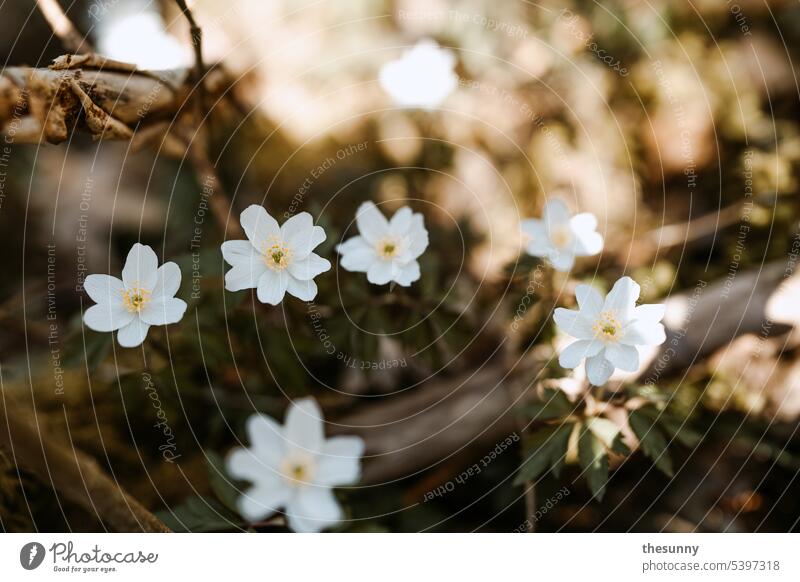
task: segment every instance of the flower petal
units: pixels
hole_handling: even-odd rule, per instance
[[[278,482],[268,482],[266,483],[259,483],[244,492],[237,500],[237,508],[242,516],[249,521],[253,522],[262,520],[288,504],[292,492],[290,488]]]
[[[574,265],[575,259],[575,255],[571,249],[560,249],[556,247],[551,247],[548,257],[552,265],[557,271],[564,272],[570,271]]]
[[[569,219],[570,225],[575,233],[588,232],[596,231],[597,227],[597,220],[594,214],[587,212],[583,213],[579,213]]]
[[[279,304],[283,299],[288,286],[289,276],[286,270],[274,271],[267,269],[259,279],[257,287],[257,296],[260,302],[275,305]]]
[[[342,511],[331,489],[326,487],[311,487],[301,491],[295,498],[290,501],[286,509],[286,514],[289,527],[299,533],[315,533],[339,522],[342,518]]]
[[[604,356],[604,351],[601,351],[600,353],[586,360],[586,368],[587,376],[591,384],[598,386],[605,384],[614,372],[614,367]]]
[[[288,279],[287,291],[289,294],[303,301],[312,301],[316,296],[318,292],[318,288],[313,279],[302,281],[290,275]]]
[[[360,235],[369,243],[375,244],[389,232],[389,223],[374,203],[369,201],[363,203],[358,209],[356,215],[356,220]]]
[[[256,288],[261,277],[267,270],[263,255],[254,249],[248,241],[227,241],[222,244],[223,257],[232,267],[225,275],[225,288],[229,291],[238,291],[243,289]]]
[[[623,324],[630,320],[632,316],[636,301],[640,293],[640,286],[629,277],[625,276],[618,280],[606,297],[604,305],[604,311],[612,310],[616,311]]]
[[[240,222],[252,246],[259,252],[263,252],[267,246],[270,240],[280,236],[280,228],[276,220],[261,206],[254,204],[245,209],[240,216]]]
[[[254,247],[249,241],[241,240],[229,240],[222,243],[221,247],[221,251],[225,260],[229,265],[234,266],[243,262],[248,262],[254,257],[260,257],[264,255]]]
[[[86,326],[95,331],[100,332],[108,332],[117,330],[129,324],[134,319],[135,314],[127,310],[121,302],[117,304],[103,303],[91,306],[84,312],[83,319]]]
[[[568,345],[561,353],[559,357],[559,363],[563,368],[573,369],[577,367],[584,358],[588,358],[596,355],[602,350],[603,346],[602,342],[591,340],[579,340]]]
[[[264,414],[256,413],[247,418],[246,429],[252,448],[259,458],[267,462],[272,466],[277,467],[286,447],[283,428],[279,423],[272,418]]]
[[[574,251],[577,256],[592,256],[600,253],[603,248],[604,239],[598,232],[592,232],[581,231],[575,233],[575,240]]]
[[[140,345],[144,340],[148,332],[150,325],[145,322],[139,317],[134,317],[130,323],[119,329],[117,336],[117,340],[120,346],[125,347],[135,347]]]
[[[361,438],[354,436],[344,436],[331,438],[325,442],[317,469],[316,483],[333,487],[357,483],[361,478],[361,458],[364,454],[364,442]]]
[[[173,262],[167,262],[157,269],[157,280],[155,286],[152,291],[152,295],[151,299],[154,301],[161,300],[166,300],[174,297],[180,286],[182,275],[179,266]]]
[[[631,346],[638,345],[661,345],[666,339],[665,329],[663,324],[655,322],[651,320],[636,320],[624,328],[624,332],[620,340],[621,343]]]
[[[272,480],[276,481],[280,479],[277,464],[272,464],[267,460],[263,458],[253,450],[246,448],[235,448],[228,456],[225,461],[226,471],[233,478],[239,480],[246,480],[252,483],[258,483]]]
[[[121,303],[125,290],[123,282],[119,279],[112,276],[101,274],[93,274],[86,277],[84,281],[84,288],[91,299],[96,303]]]
[[[370,265],[367,271],[367,278],[370,283],[378,285],[383,285],[389,283],[393,277],[393,265],[392,261],[382,260],[377,260]]]
[[[554,321],[561,330],[571,336],[581,339],[589,340],[594,338],[595,334],[592,328],[592,322],[583,315],[583,311],[571,310],[563,308],[557,308],[554,312]]]
[[[186,302],[178,298],[171,297],[165,300],[154,300],[147,305],[145,309],[141,311],[140,316],[143,321],[150,325],[164,325],[177,323],[181,320],[187,308]]]
[[[423,215],[419,213],[415,213],[412,218],[412,225],[408,235],[408,247],[406,251],[413,260],[422,255],[429,245],[429,239],[428,232],[424,225],[424,219]]]
[[[412,225],[412,221],[413,213],[410,207],[405,206],[396,211],[389,222],[389,232],[394,236],[403,236],[409,231]]]
[[[288,410],[284,427],[284,433],[288,446],[297,448],[314,453],[318,453],[323,449],[324,443],[323,417],[320,409],[314,398],[303,398],[293,402]]]
[[[400,286],[408,286],[419,279],[421,275],[419,263],[415,260],[413,260],[401,266],[399,273],[393,278]]]
[[[520,229],[525,236],[529,237],[533,241],[544,238],[544,239],[548,239],[545,226],[542,220],[533,218],[529,219],[520,220]]]
[[[629,372],[635,372],[639,366],[639,355],[638,350],[634,347],[617,343],[611,343],[606,346],[605,357],[614,367]]]
[[[129,252],[127,256],[125,265],[122,271],[122,280],[126,288],[140,288],[151,292],[157,281],[158,260],[156,255],[150,246],[135,243]]]
[[[281,227],[281,236],[283,240],[294,252],[295,260],[307,257],[319,243],[314,244],[319,237],[319,232],[315,229],[312,216],[307,212],[302,212],[289,218]],[[322,234],[324,242],[324,229]]]
[[[526,252],[531,256],[543,258],[549,257],[554,248],[549,242],[549,240],[538,239],[529,243],[526,248]]]
[[[604,299],[598,290],[591,286],[586,284],[580,284],[576,286],[575,293],[579,308],[586,315],[587,319],[593,320],[597,318],[603,309]]]
[[[341,486],[355,483],[360,480],[360,460],[363,455],[365,446],[364,442],[360,437],[352,436],[339,436],[327,440],[324,444],[322,452],[319,458],[319,463],[315,482],[320,485]]]
[[[666,308],[666,304],[645,304],[637,306],[634,310],[634,314],[633,317],[638,321],[645,321],[653,323],[657,323],[661,321],[665,314]]]
[[[554,197],[547,200],[543,210],[543,221],[549,233],[556,226],[568,223],[571,217],[571,213],[567,205],[561,198]]]
[[[297,260],[293,260],[288,266],[289,273],[295,278],[302,281],[309,280],[324,272],[328,271],[331,267],[331,263],[313,252],[303,259]]]
[[[363,237],[357,236],[349,239],[337,247],[337,251],[341,254],[340,265],[345,269],[352,272],[366,272],[373,263],[379,259],[374,247],[368,244]]]

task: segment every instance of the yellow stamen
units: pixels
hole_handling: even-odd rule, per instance
[[[142,311],[142,310],[150,300],[151,292],[141,288],[133,288],[125,291],[123,297],[123,303],[125,307],[129,312],[138,313]]]
[[[264,253],[265,257],[265,263],[270,269],[278,271],[285,269],[291,261],[292,251],[279,240],[274,239],[267,246]]]
[[[293,486],[297,487],[310,483],[315,473],[313,460],[304,456],[293,455],[284,459],[281,465],[281,472],[284,478]]]
[[[608,341],[617,340],[622,327],[621,323],[617,319],[615,310],[610,310],[600,314],[598,319],[593,326],[593,330],[596,336],[603,340]]]
[[[573,236],[568,226],[568,225],[563,224],[554,227],[550,233],[550,239],[553,245],[559,248],[564,248],[570,245],[573,240]]]
[[[387,237],[380,240],[376,246],[376,250],[379,256],[385,259],[392,259],[400,253],[400,246],[397,240],[391,237]]]

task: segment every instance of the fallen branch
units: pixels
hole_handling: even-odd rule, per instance
[[[65,445],[53,438],[24,411],[9,402],[4,395],[0,399],[0,414],[6,429],[0,429],[0,445],[8,451],[15,464],[37,475],[43,482],[51,485],[57,493],[78,504],[117,532],[170,532],[164,524],[108,476],[92,458],[70,445]]]
[[[521,395],[536,378],[535,372],[497,362],[488,365],[480,371],[445,380],[433,380],[418,387],[407,395],[396,396],[389,401],[363,407],[357,412],[338,421],[333,432],[341,434],[357,434],[366,440],[366,456],[363,482],[369,484],[409,476],[435,466],[472,447],[480,457],[497,442],[515,430],[514,405],[505,386],[513,385]],[[679,312],[686,316],[667,324],[667,342],[643,366],[639,381],[673,375],[698,362],[741,335],[760,331],[765,320],[767,304],[777,292],[776,288],[785,275],[786,263],[777,262],[759,270],[739,273],[731,282],[722,281],[672,296],[667,300],[668,312]],[[771,331],[775,333],[787,327],[775,325]]]

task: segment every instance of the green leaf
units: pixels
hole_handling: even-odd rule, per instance
[[[615,452],[622,455],[627,456],[631,454],[631,450],[623,441],[623,436],[620,432],[616,437],[612,443],[610,449]]]
[[[545,389],[543,399],[539,402],[533,403],[520,407],[520,412],[534,420],[549,420],[557,418],[564,418],[573,412],[574,406],[568,399],[564,392],[560,390]]]
[[[673,416],[664,414],[657,420],[667,433],[682,444],[687,447],[693,448],[698,445],[702,438],[702,436],[688,427],[686,423]]]
[[[609,476],[609,469],[608,458],[606,448],[602,441],[595,436],[589,428],[584,428],[580,434],[579,443],[579,462],[582,470],[586,476],[591,491],[593,495],[598,501],[602,499]]]
[[[549,426],[537,432],[532,436],[525,449],[526,457],[514,482],[515,486],[530,480],[534,480],[550,468],[555,474],[559,475],[566,453],[570,434],[575,423],[564,423],[559,425]]]
[[[591,417],[586,420],[587,428],[604,444],[606,448],[611,448],[613,443],[620,431],[620,426],[613,422],[603,417]]]
[[[210,485],[214,493],[221,502],[229,509],[235,512],[237,511],[236,502],[241,493],[225,470],[225,464],[223,458],[213,451],[206,451],[207,465],[208,464]]]
[[[158,512],[158,517],[171,529],[175,532],[204,532],[227,531],[236,529],[244,524],[243,520],[230,512],[213,499],[206,497],[190,497],[186,502],[174,508]]]
[[[640,441],[641,448],[645,455],[649,457],[660,470],[671,477],[673,474],[671,459],[667,452],[668,443],[662,432],[656,425],[652,411],[645,410],[649,407],[643,407],[633,411],[629,415],[629,422],[632,429]]]

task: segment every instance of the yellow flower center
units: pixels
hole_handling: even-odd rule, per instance
[[[376,246],[377,254],[384,259],[390,259],[396,257],[400,252],[400,245],[398,241],[390,236],[380,240]]]
[[[617,319],[615,310],[611,310],[601,313],[599,317],[592,328],[596,336],[605,341],[616,341],[619,337],[622,327],[621,323]]]
[[[285,269],[291,261],[292,255],[292,251],[279,240],[275,240],[268,244],[264,252],[265,258],[265,263],[270,269],[278,271]]]
[[[305,455],[296,454],[291,455],[284,459],[281,465],[281,473],[291,486],[299,487],[310,483],[315,473],[315,467],[312,459]]]
[[[569,246],[573,240],[573,236],[567,224],[561,224],[554,227],[550,232],[550,239],[553,245],[559,248],[564,248]]]
[[[134,313],[140,313],[142,310],[150,300],[151,292],[141,288],[133,288],[125,291],[123,297],[123,304],[128,311]]]

